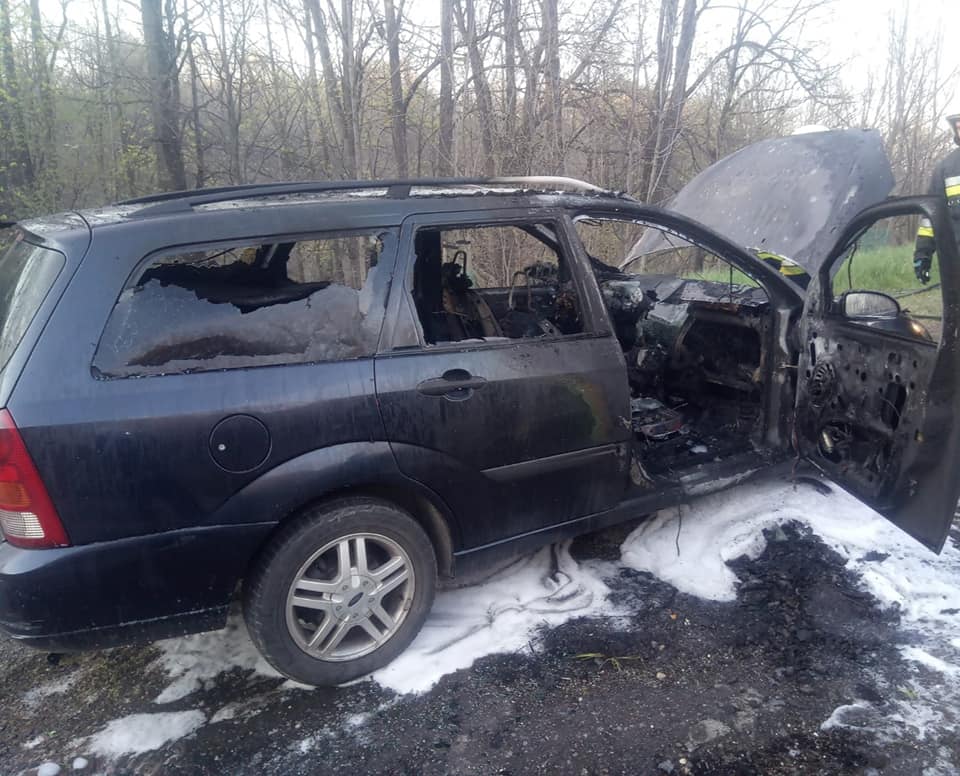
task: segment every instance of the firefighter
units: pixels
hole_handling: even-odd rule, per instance
[[[954,232],[954,238],[960,241],[960,148],[957,148],[940,161],[934,170],[928,193],[933,196],[945,196],[947,206]],[[929,219],[922,217],[917,234],[914,257],[914,267],[917,278],[924,284],[929,283],[932,261],[932,256],[935,251],[935,244],[933,227]],[[960,112],[955,112],[945,117],[952,131],[955,144],[960,147]]]

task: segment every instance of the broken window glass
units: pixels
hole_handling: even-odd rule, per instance
[[[389,272],[379,263],[387,244],[396,239],[392,231],[364,234],[340,234],[293,241],[201,248],[164,255],[153,260],[121,294],[106,327],[94,360],[94,369],[104,377],[127,377],[283,364],[344,360],[371,356],[375,351],[388,290]]]

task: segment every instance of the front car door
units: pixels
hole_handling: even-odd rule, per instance
[[[401,471],[435,489],[457,518],[457,550],[469,550],[586,517],[619,504],[626,487],[629,402],[624,359],[605,319],[594,279],[576,259],[560,213],[537,212],[535,216],[520,219],[515,211],[418,215],[403,222],[399,282],[394,283],[376,367],[377,395],[388,437]]]
[[[802,320],[795,424],[799,451],[829,477],[937,553],[948,535],[960,491],[957,467],[960,451],[960,392],[956,391],[960,365],[960,261],[957,244],[945,207],[935,198],[904,198],[867,208],[847,227],[838,245],[811,280]],[[904,289],[912,275],[913,235],[919,218],[928,217],[934,225],[940,286]],[[900,312],[900,305],[908,306],[913,313]]]

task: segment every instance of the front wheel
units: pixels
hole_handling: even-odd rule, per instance
[[[309,510],[281,529],[259,557],[244,586],[243,609],[250,636],[265,658],[283,675],[305,684],[328,685],[349,681],[386,665],[404,650],[420,630],[432,604],[436,587],[436,560],[431,543],[421,527],[407,512],[379,499],[350,498]]]

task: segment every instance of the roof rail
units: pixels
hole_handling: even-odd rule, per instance
[[[505,176],[507,177],[394,179],[367,181],[316,181],[252,184],[170,192],[122,201],[119,205],[148,205],[134,215],[142,217],[187,211],[199,205],[228,201],[281,195],[377,189],[387,189],[387,197],[406,198],[414,187],[450,188],[474,186],[498,186],[546,190],[568,190],[580,193],[614,193],[592,184],[572,178],[556,176]]]

